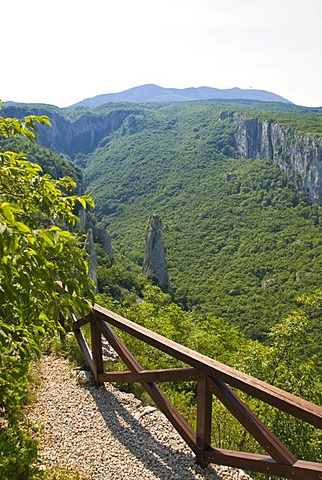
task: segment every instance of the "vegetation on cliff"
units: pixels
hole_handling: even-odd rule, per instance
[[[146,219],[153,211],[161,215],[164,227],[164,236],[170,281],[174,298],[186,308],[193,308],[221,316],[233,324],[239,326],[252,338],[263,339],[270,327],[297,305],[296,298],[303,293],[308,293],[318,287],[322,264],[321,246],[321,207],[314,205],[268,160],[240,160],[233,145],[232,135],[236,127],[230,119],[219,121],[219,106],[206,104],[156,106],[136,117],[135,128],[129,131],[116,131],[102,146],[86,157],[85,179],[89,190],[93,191],[97,216],[110,232],[114,245],[133,261],[142,264],[144,256],[144,228]]]
[[[93,193],[96,205],[95,213],[101,223],[111,234],[114,247],[141,268],[144,260],[144,231],[146,219],[154,212],[162,217],[164,229],[163,235],[173,298],[186,308],[199,310],[223,317],[232,324],[237,325],[250,337],[264,340],[271,326],[297,306],[297,297],[303,293],[309,293],[319,286],[322,264],[320,232],[321,228],[321,207],[310,204],[308,198],[268,160],[240,160],[235,147],[234,134],[238,125],[229,118],[219,120],[222,111],[238,112],[245,118],[259,118],[278,122],[284,128],[294,132],[322,134],[321,111],[284,104],[270,103],[213,101],[164,104],[106,104],[95,109],[73,108],[61,110],[55,108],[47,110],[55,119],[55,135],[48,137],[43,129],[40,133],[40,142],[62,151],[63,144],[78,166],[83,167],[86,188]],[[26,111],[27,106],[14,106],[7,109],[20,114]],[[46,106],[37,106],[36,112],[46,112]],[[101,284],[107,285],[109,281],[99,266],[104,279]]]

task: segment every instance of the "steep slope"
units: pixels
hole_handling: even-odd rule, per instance
[[[165,88],[152,84],[147,84],[116,93],[101,94],[94,97],[85,99],[71,106],[74,107],[96,107],[111,102],[131,102],[135,103],[150,102],[177,102],[201,100],[209,100],[214,99],[221,100],[225,99],[234,100],[239,99],[260,101],[267,102],[279,102],[292,103],[282,97],[271,92],[260,90],[234,88],[228,89],[222,89],[207,87],[205,86],[197,88],[192,87],[183,89],[173,88]]]
[[[117,130],[126,123],[125,120],[132,115],[138,113],[138,108],[119,105],[113,108],[98,109],[94,111],[80,108],[76,109],[58,109],[60,108],[44,105],[30,105],[22,104],[8,106],[3,108],[2,112],[5,117],[13,117],[22,118],[27,115],[31,114],[38,115],[47,115],[53,127],[43,126],[38,126],[38,141],[43,146],[64,154],[72,158],[79,154],[87,154],[95,150],[103,138]],[[128,123],[132,123],[129,118]]]
[[[320,202],[322,117],[320,109],[301,108],[286,104],[223,102],[185,102],[168,104],[143,104],[139,105],[111,104],[93,109],[78,108],[61,110],[44,106],[30,107],[28,113],[47,114],[52,118],[53,128],[40,131],[40,142],[68,155],[84,170],[87,189],[93,192],[98,217],[111,234],[114,247],[142,266],[144,257],[144,233],[146,221],[152,213],[160,215],[163,223],[169,278],[175,299],[187,307],[214,313],[242,327],[250,337],[262,338],[269,327],[296,306],[296,296],[319,287],[322,270],[321,209],[318,205],[311,205],[310,200]],[[5,110],[9,115],[12,108],[26,115],[28,106],[13,106]]]
[[[21,139],[16,138],[12,139],[8,139],[0,138],[0,146],[3,151],[25,152],[27,159],[31,162],[38,163],[42,168],[44,174],[49,174],[56,179],[66,176],[72,177],[77,184],[77,189],[78,193],[83,193],[83,171],[63,156],[37,144]]]
[[[255,159],[241,160],[237,145],[238,125],[231,117],[222,118],[217,106],[197,104],[188,106],[173,105],[159,109],[147,109],[135,118],[136,128],[130,132],[119,131],[91,155],[87,156],[86,180],[89,189],[94,192],[98,216],[108,228],[116,244],[135,261],[142,263],[144,252],[144,228],[146,220],[151,213],[157,213],[162,217],[170,281],[175,297],[187,307],[214,313],[240,326],[252,337],[261,338],[270,326],[296,306],[296,296],[319,286],[322,270],[321,208],[310,204],[309,199],[296,191],[295,187],[270,160]]]

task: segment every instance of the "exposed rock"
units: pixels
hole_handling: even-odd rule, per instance
[[[101,245],[103,249],[108,255],[111,261],[113,258],[113,253],[111,239],[107,232],[104,228],[97,226],[97,220],[94,215],[90,212],[91,213],[86,213],[85,229],[87,232],[90,228],[92,231],[93,238]]]
[[[93,382],[93,378],[91,372],[90,372],[87,370],[74,370],[74,372],[73,373],[76,379],[76,380],[79,385],[84,385],[89,384]]]
[[[249,119],[244,119],[239,113],[224,112],[220,114],[220,119],[232,118],[236,125],[236,130],[232,138],[232,142],[238,153],[242,158],[249,159],[255,158],[266,159],[270,159],[281,168],[288,177],[296,181],[298,185],[304,192],[308,194],[312,202],[322,204],[322,140],[309,135],[297,133],[289,129],[283,129],[280,125],[273,121],[269,121],[257,118]]]
[[[93,234],[95,238],[96,236],[98,241],[102,246],[103,250],[107,253],[111,261],[113,258],[113,253],[111,239],[105,229],[95,226],[93,229]]]
[[[271,278],[272,279],[267,279],[263,284],[263,288],[266,289],[276,284],[277,282],[276,280]]]
[[[133,110],[126,109],[109,112],[103,118],[94,114],[91,115],[87,113],[79,116],[74,122],[67,121],[60,113],[51,114],[50,118],[52,125],[51,129],[46,128],[39,126],[39,140],[41,144],[56,151],[66,153],[72,158],[77,154],[81,153],[86,154],[96,148],[101,140],[109,134],[120,128],[127,117],[133,113]]]
[[[145,234],[146,240],[145,258],[143,268],[143,273],[148,276],[153,278],[164,291],[169,291],[169,280],[165,253],[162,235],[162,224],[160,216],[152,213],[148,221]]]
[[[103,361],[108,362],[113,362],[118,360],[119,358],[118,354],[117,353],[110,344],[109,342],[103,339],[102,340],[102,345]]]
[[[88,254],[90,258],[88,263],[89,271],[88,273],[90,278],[92,279],[95,284],[95,288],[94,290],[96,294],[98,291],[97,285],[98,285],[96,272],[97,262],[97,257],[96,255],[94,243],[92,231],[90,228],[88,231],[87,237],[85,241],[85,249]]]

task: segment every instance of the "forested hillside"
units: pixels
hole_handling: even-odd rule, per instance
[[[164,236],[171,287],[174,300],[186,308],[221,316],[253,338],[264,339],[267,331],[297,305],[297,297],[304,293],[310,293],[320,286],[322,266],[321,229],[321,207],[312,203],[299,188],[299,177],[285,151],[281,151],[280,157],[288,169],[285,175],[272,159],[256,158],[240,158],[236,137],[237,124],[226,112],[234,112],[246,119],[258,119],[280,125],[290,138],[300,142],[304,133],[319,138],[322,134],[322,111],[275,103],[223,102],[188,102],[180,104],[146,104],[142,105],[109,104],[93,109],[78,108],[61,110],[44,106],[32,106],[36,113],[46,113],[53,116],[53,129],[49,134],[40,128],[40,143],[70,156],[76,164],[84,169],[86,188],[92,192],[96,205],[95,214],[112,236],[114,247],[118,249],[130,260],[142,266],[144,253],[144,231],[146,222],[151,212],[161,215],[164,227]],[[27,106],[7,107],[15,114],[25,112]],[[314,147],[320,155],[321,149],[318,144]]]
[[[175,300],[188,308],[214,313],[241,327],[249,336],[262,339],[270,326],[278,321],[296,306],[296,298],[302,293],[311,291],[319,286],[322,270],[321,207],[311,204],[270,160],[239,160],[232,138],[235,126],[229,119],[220,122],[217,106],[205,104],[187,106],[155,108],[134,117],[132,128],[119,130],[96,150],[86,157],[85,176],[88,188],[94,194],[97,215],[108,229],[114,241],[130,259],[142,264],[144,251],[144,229],[147,218],[153,212],[161,215],[164,226],[164,241],[166,246],[170,279]],[[277,113],[286,122],[286,114]]]

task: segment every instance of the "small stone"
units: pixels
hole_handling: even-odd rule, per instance
[[[81,370],[77,372],[76,376],[76,380],[78,384],[83,385],[87,384],[92,383],[93,379],[92,374],[88,371],[85,370]]]

